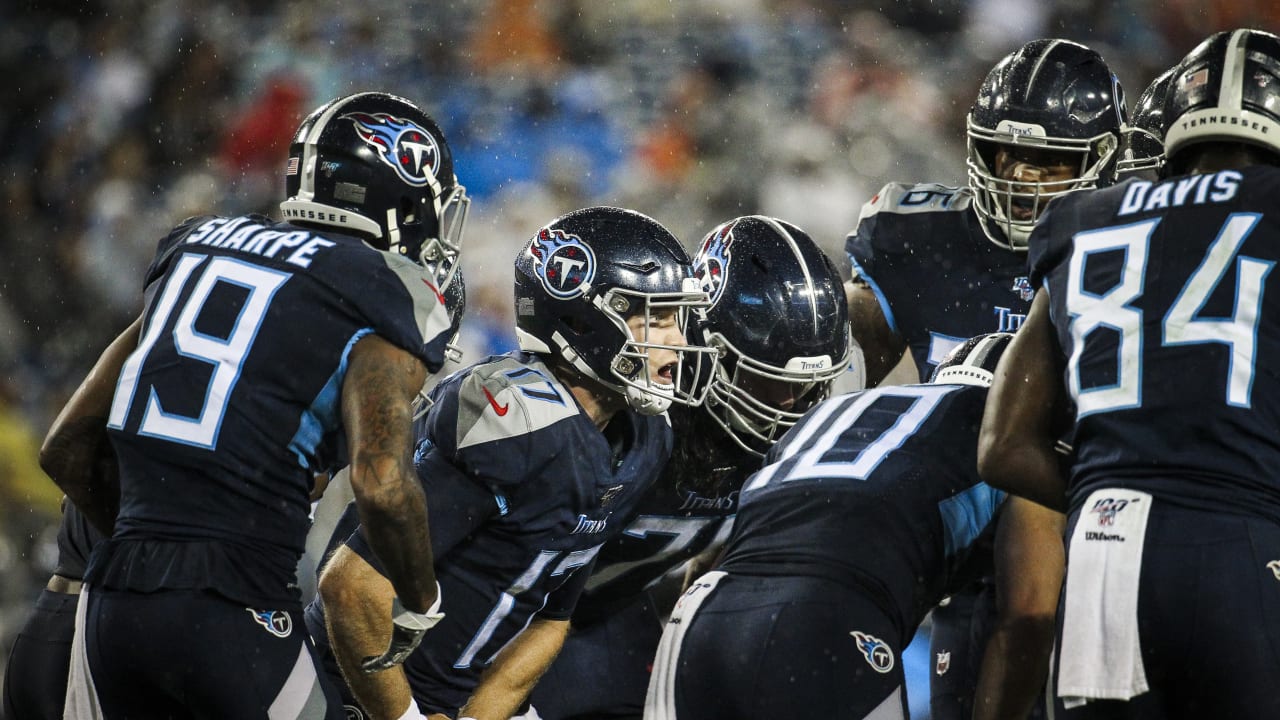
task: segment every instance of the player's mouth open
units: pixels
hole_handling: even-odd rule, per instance
[[[657,375],[664,384],[672,384],[677,363],[672,362],[662,366],[658,371]]]

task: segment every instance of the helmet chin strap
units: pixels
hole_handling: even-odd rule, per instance
[[[648,392],[634,384],[609,382],[599,376],[564,340],[557,332],[553,338],[559,346],[561,355],[575,370],[613,392],[621,391],[629,407],[640,415],[651,416],[666,412],[672,403],[671,397],[665,397]]]
[[[648,416],[658,415],[668,410],[672,403],[672,399],[647,392],[633,385],[627,385],[625,394],[628,406],[641,415]]]
[[[386,212],[386,239],[388,243],[388,250],[394,253],[400,253],[400,229],[397,220],[396,210],[393,208],[388,208]]]

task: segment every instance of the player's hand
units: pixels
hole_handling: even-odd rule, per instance
[[[440,611],[442,597],[437,583],[437,598],[431,607],[424,613],[417,613],[404,608],[397,596],[394,600],[392,608],[393,632],[388,648],[381,656],[365,658],[361,665],[363,672],[372,674],[402,664],[416,649],[425,633],[444,618],[444,613]]]

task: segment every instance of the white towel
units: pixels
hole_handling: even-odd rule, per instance
[[[1139,641],[1137,613],[1139,584],[1146,528],[1152,501],[1150,494],[1126,489],[1112,488],[1095,491],[1087,498],[1070,540],[1057,692],[1068,708],[1096,699],[1126,700],[1149,691]]]
[[[84,584],[79,595],[75,621],[75,631],[71,651],[67,690],[65,698],[64,720],[97,720],[103,717],[102,711],[99,706],[93,681],[89,666],[85,643],[86,612],[91,589],[89,585]]]
[[[656,653],[644,709],[644,720],[676,720],[675,703],[675,678],[683,637],[698,608],[727,573],[720,571],[711,571],[699,577],[678,600],[666,625]]]

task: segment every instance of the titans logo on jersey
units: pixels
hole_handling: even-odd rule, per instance
[[[442,366],[450,322],[446,309],[421,281],[422,268],[402,257],[375,250],[355,237],[331,231],[318,232],[257,216],[192,218],[163,239],[146,277],[145,327],[138,346],[124,364],[109,413],[108,429],[121,466],[121,501],[115,536],[104,543],[87,575],[98,586],[150,591],[158,587],[207,588],[251,607],[284,607],[299,600],[294,574],[309,524],[309,496],[315,474],[342,460],[340,393],[350,351],[361,338],[372,332],[420,358],[433,372]],[[136,492],[163,477],[166,493]]]
[[[495,655],[538,614],[552,619],[569,619],[599,547],[622,530],[671,451],[672,431],[664,417],[644,417],[624,409],[610,422],[608,439],[580,409],[570,393],[535,355],[515,353],[488,359],[449,377],[432,390],[433,406],[421,422],[416,467],[427,496],[431,537],[445,618],[403,666],[417,696],[453,709],[462,705]],[[381,566],[358,531],[347,544],[376,568]],[[314,603],[306,612],[311,632],[323,635],[323,608]]]
[[[1025,319],[1031,299],[1026,290],[1026,254],[1000,248],[986,239],[972,207],[970,190],[934,184],[909,185],[891,182],[863,207],[857,228],[845,241],[855,275],[866,281],[875,293],[890,328],[903,337],[909,347],[922,380],[929,378],[933,368],[951,349],[968,338],[985,333],[1015,331]]]
[[[341,117],[352,122],[362,140],[376,151],[377,155],[382,162],[395,169],[406,182],[419,187],[426,185],[434,179],[439,169],[440,151],[432,134],[412,122],[383,113],[351,113]]]
[[[900,637],[890,639],[904,648],[924,615],[946,594],[967,579],[958,574],[978,537],[987,529],[1005,495],[981,482],[976,472],[976,447],[986,390],[972,385],[910,385],[880,388],[832,398],[817,406],[771,450],[762,469],[745,484],[735,524],[719,567],[731,573],[820,577],[865,590],[889,605],[885,611],[904,620]]]
[[[1070,481],[1072,496],[1083,500],[1097,484],[1123,476],[1127,486],[1167,497],[1180,497],[1201,507],[1280,517],[1280,483],[1274,471],[1280,461],[1280,380],[1272,370],[1280,363],[1280,290],[1274,268],[1280,260],[1280,216],[1274,210],[1280,187],[1280,170],[1265,165],[1210,174],[1175,177],[1155,183],[1137,180],[1054,202],[1031,238],[1032,284],[1048,287],[1053,319],[1077,416],[1074,443],[1079,454]],[[1177,479],[1167,476],[1168,467],[1180,468]],[[1213,491],[1206,491],[1199,480],[1212,481]]]

